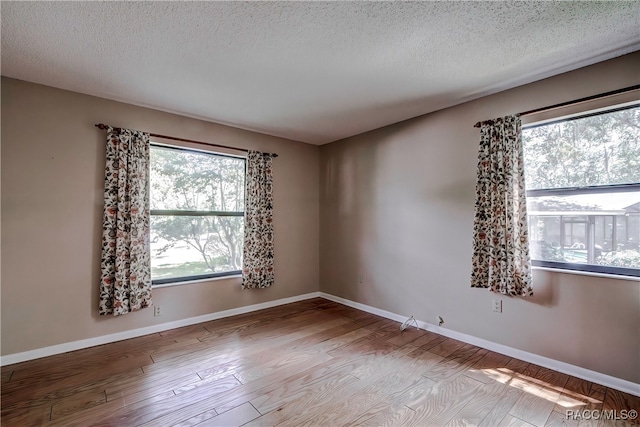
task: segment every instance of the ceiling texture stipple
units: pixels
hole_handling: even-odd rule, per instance
[[[327,143],[621,55],[640,50],[640,1],[590,2],[136,2],[2,2],[2,75],[14,78],[139,105],[313,144]]]

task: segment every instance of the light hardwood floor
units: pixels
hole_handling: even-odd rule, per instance
[[[475,425],[488,426],[625,425],[625,421],[566,420],[566,410],[628,410],[640,410],[640,398],[413,327],[401,333],[398,323],[319,298],[54,356],[1,368],[1,422],[3,426],[171,426],[175,425],[228,426],[294,426],[389,425],[450,426]]]

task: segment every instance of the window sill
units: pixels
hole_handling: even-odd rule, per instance
[[[232,275],[216,277],[199,279],[182,281],[162,284],[152,285],[152,289],[156,289],[170,287],[207,282],[241,278],[242,277],[241,273],[236,275]]]
[[[630,276],[624,276],[620,275],[603,273],[575,270],[564,269],[552,267],[531,266],[532,270],[540,270],[552,272],[569,274],[589,276],[605,278],[610,279],[625,280],[630,281],[640,281],[640,277]]]

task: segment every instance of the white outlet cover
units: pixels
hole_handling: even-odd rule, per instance
[[[502,300],[493,300],[493,311],[496,312],[502,312]]]

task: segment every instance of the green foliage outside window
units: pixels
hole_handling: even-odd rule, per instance
[[[529,228],[532,260],[599,265],[640,269],[640,106],[526,128],[522,131],[525,162],[525,177],[528,194]],[[577,187],[613,186],[622,184],[636,186],[606,192],[595,190],[571,190]],[[563,189],[556,193],[544,192],[551,189]]]
[[[240,270],[242,265],[243,223],[245,180],[245,159],[157,146],[151,146],[151,211],[152,276],[153,280],[206,275]]]

